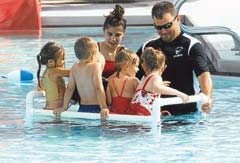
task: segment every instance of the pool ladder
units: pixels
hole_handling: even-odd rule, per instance
[[[234,44],[234,48],[230,49],[233,51],[237,51],[236,55],[240,55],[240,38],[237,33],[232,30],[229,28],[222,26],[202,26],[198,27],[192,26],[187,26],[181,23],[181,27],[182,31],[191,35],[206,35],[221,34],[225,34],[229,35],[233,38]],[[179,12],[179,11],[181,7],[185,2],[190,1],[196,1],[194,0],[177,0],[173,2],[176,8],[178,14]]]

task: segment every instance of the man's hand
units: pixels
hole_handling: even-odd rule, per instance
[[[209,113],[210,112],[213,105],[213,99],[209,97],[208,98],[207,102],[202,105],[202,111],[205,113]]]

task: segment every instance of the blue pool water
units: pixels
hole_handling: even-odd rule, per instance
[[[168,123],[162,125],[161,130],[144,124],[132,124],[117,122],[107,122],[102,124],[98,121],[65,119],[61,121],[57,121],[51,118],[41,117],[34,117],[32,121],[25,121],[25,97],[28,92],[36,89],[36,79],[31,83],[13,83],[5,78],[0,78],[0,163],[7,163],[70,163],[87,162],[91,163],[100,162],[151,162],[201,163],[217,163],[222,162],[235,163],[240,162],[240,134],[239,130],[240,122],[240,78],[230,77],[213,76],[214,90],[213,94],[214,102],[214,106],[211,113],[192,123]],[[70,67],[76,61],[73,51],[73,43],[79,36],[88,35],[99,41],[103,38],[102,33],[102,28],[82,28],[44,29],[42,37],[30,36],[0,36],[0,75],[5,77],[7,73],[20,68],[29,70],[35,73],[37,69],[36,55],[43,44],[50,40],[58,40],[66,48],[67,54],[67,62],[66,67]],[[136,50],[141,44],[145,40],[156,36],[154,29],[151,27],[129,27],[123,42],[130,49]]]

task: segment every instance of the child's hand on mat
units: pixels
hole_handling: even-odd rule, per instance
[[[57,117],[60,117],[62,112],[66,110],[62,107],[58,107],[60,108],[57,108],[53,110],[53,114]]]
[[[101,120],[106,120],[107,117],[108,119],[109,114],[109,110],[106,106],[106,108],[102,108],[101,111]]]

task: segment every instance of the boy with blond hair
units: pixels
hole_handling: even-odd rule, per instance
[[[97,44],[94,40],[88,37],[83,37],[76,40],[74,48],[76,57],[79,59],[79,62],[74,64],[71,69],[68,83],[64,97],[64,103],[62,107],[56,109],[53,113],[57,116],[60,116],[61,112],[66,111],[67,109],[73,93],[76,86],[80,97],[80,106],[78,111],[81,112],[101,113],[101,118],[105,120],[108,116],[109,111],[106,104],[106,97],[102,83],[102,77],[101,79],[102,69],[102,64],[98,61],[99,57],[99,52]]]

